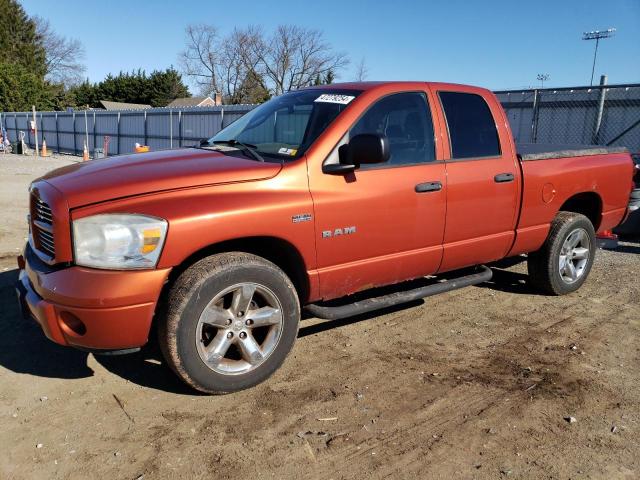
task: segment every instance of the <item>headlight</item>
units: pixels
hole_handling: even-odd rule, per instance
[[[141,215],[127,214],[102,214],[79,219],[73,221],[73,233],[75,260],[76,264],[89,267],[109,269],[133,269],[154,268],[158,260],[167,233],[167,221],[159,218]]]

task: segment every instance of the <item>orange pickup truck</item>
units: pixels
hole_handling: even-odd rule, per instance
[[[615,227],[627,217],[634,165],[626,150],[582,147],[515,146],[505,113],[492,93],[482,88],[443,83],[407,82],[373,82],[311,87],[273,98],[195,147],[122,156],[76,164],[53,171],[31,184],[29,241],[19,261],[18,296],[25,315],[33,317],[52,341],[99,353],[122,353],[138,350],[155,330],[168,365],[191,387],[207,393],[233,392],[263,382],[281,365],[296,339],[302,309],[317,317],[328,319],[345,317],[486,281],[492,276],[487,263],[527,253],[530,283],[552,296],[574,292],[586,281],[596,253],[596,232]],[[431,276],[446,273],[446,280],[430,281]]]

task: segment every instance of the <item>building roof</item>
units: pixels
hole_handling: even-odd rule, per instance
[[[195,107],[200,106],[204,103],[207,103],[209,105],[214,105],[215,103],[213,99],[208,96],[203,97],[189,97],[179,98],[175,99],[166,106],[169,107]]]
[[[100,100],[100,102],[106,110],[131,110],[148,109],[152,108],[151,105],[119,102]]]

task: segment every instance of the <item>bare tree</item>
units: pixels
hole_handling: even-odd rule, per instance
[[[367,68],[365,57],[362,57],[356,69],[355,80],[356,81],[360,82],[366,80],[368,76],[368,66]]]
[[[272,36],[267,37],[261,28],[253,26],[236,30],[222,39],[214,26],[199,24],[186,27],[186,48],[180,55],[179,62],[184,73],[202,93],[220,92],[227,103],[239,103],[255,101],[313,84],[318,77],[333,74],[346,66],[348,62],[344,54],[334,52],[328,43],[324,40],[321,32],[296,26],[279,26]]]
[[[224,38],[220,36],[216,27],[204,24],[188,25],[186,29],[186,48],[179,56],[179,62],[182,70],[199,92],[204,95],[209,95],[215,92],[221,94],[225,103],[237,104],[252,101],[247,96],[247,82],[250,76],[253,83],[260,78],[256,74],[256,66],[258,62],[252,54],[251,44],[256,43],[252,36],[257,33],[251,29],[242,30],[236,29]]]
[[[265,38],[261,31],[255,28],[250,28],[253,32],[251,39],[251,54],[257,61],[257,69],[269,81],[273,94],[277,95],[306,86],[312,85],[319,76],[324,76],[330,71],[334,73],[344,68],[349,63],[345,54],[340,52],[334,52],[330,45],[324,40],[322,32],[293,25],[280,25],[270,38]]]
[[[183,72],[202,93],[209,94],[213,92],[220,92],[220,79],[217,71],[221,61],[220,47],[221,43],[218,31],[214,26],[203,24],[196,24],[194,25],[188,25],[185,30],[186,36],[186,44],[185,49],[179,55],[179,63]]]
[[[250,28],[244,30],[236,29],[228,36],[224,40],[220,48],[221,54],[221,60],[218,67],[222,84],[223,96],[228,103],[251,103],[255,101],[251,91],[256,88],[266,90],[263,79],[257,72],[259,60],[253,53],[251,46],[257,41],[255,37],[259,33]]]
[[[68,87],[76,85],[82,82],[84,73],[86,69],[85,65],[82,63],[85,58],[85,50],[80,40],[65,37],[56,33],[51,26],[48,20],[38,16],[34,16],[33,19],[36,25],[36,33],[45,51],[46,57],[46,79],[53,83],[60,83]]]

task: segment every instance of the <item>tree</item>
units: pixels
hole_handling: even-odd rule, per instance
[[[312,85],[319,75],[332,81],[335,77],[335,72],[347,66],[349,62],[345,54],[333,51],[332,47],[325,41],[322,33],[318,30],[310,29],[293,25],[280,25],[276,30],[267,40],[263,34],[254,34],[250,46],[253,54],[258,62],[258,71],[263,74],[270,84],[272,93],[277,95],[306,86]]]
[[[355,81],[361,82],[365,80],[367,80],[366,79],[368,75],[368,68],[364,57],[362,57],[356,68]]]
[[[79,84],[82,80],[86,68],[82,63],[85,57],[85,51],[83,46],[79,40],[64,37],[54,32],[48,20],[38,16],[32,17],[35,23],[37,36],[45,52],[45,58],[46,74],[45,79],[52,83],[62,84],[68,87]]]
[[[46,85],[41,76],[33,72],[28,68],[22,65],[15,63],[0,62],[0,111],[30,111],[34,104],[38,110],[54,109],[55,105],[54,92]]]
[[[281,26],[269,37],[259,27],[251,26],[244,29],[236,29],[223,39],[215,26],[203,24],[187,26],[185,50],[180,54],[179,59],[182,71],[203,94],[222,93],[224,103],[251,103],[257,98],[266,98],[329,79],[333,81],[336,72],[345,67],[349,61],[343,53],[335,53],[319,31],[290,25]]]
[[[335,75],[333,72],[333,70],[328,70],[325,75],[324,78],[324,82],[322,82],[326,85],[332,84],[335,79]]]
[[[69,106],[72,106],[82,108],[88,108],[100,105],[99,104],[98,92],[96,86],[87,80],[84,81],[84,82],[71,88],[69,91]]]
[[[89,83],[88,80],[70,89],[69,96],[74,106],[81,107],[101,107],[100,101],[104,100],[129,103],[148,104],[155,107],[165,106],[176,98],[187,97],[191,95],[182,81],[182,76],[172,67],[162,71],[153,71],[149,76],[142,69],[134,72],[119,73],[115,76],[110,74],[101,82],[94,84]]]
[[[179,54],[179,63],[185,75],[191,78],[193,82],[201,92],[220,92],[220,81],[218,67],[221,61],[220,55],[221,45],[220,38],[216,27],[204,24],[188,25],[185,30],[186,38],[185,50]]]
[[[262,103],[270,99],[271,95],[262,78],[254,69],[248,72],[236,94],[238,101],[237,103],[256,104]]]
[[[39,109],[54,108],[57,92],[43,79],[46,72],[45,51],[37,34],[35,22],[29,18],[22,7],[14,0],[0,0],[0,109],[5,111],[30,110],[33,104]]]
[[[35,22],[31,20],[17,1],[13,0],[0,0],[0,54],[3,62],[16,64],[21,66],[34,75],[43,76],[46,72],[46,58],[44,49],[37,35]]]
[[[216,27],[204,24],[188,25],[185,31],[186,35],[185,50],[179,54],[179,63],[184,74],[189,78],[200,93],[204,95],[221,94],[224,102],[230,104],[249,103],[248,92],[256,93],[253,87],[258,87],[265,82],[258,81],[259,74],[256,70],[257,61],[251,54],[250,45],[253,41],[252,37],[253,31],[236,29],[224,38],[220,36]]]
[[[149,84],[148,89],[148,103],[155,107],[164,107],[176,98],[191,97],[189,90],[182,81],[182,76],[172,66],[164,71],[156,71],[152,72],[148,79]]]

